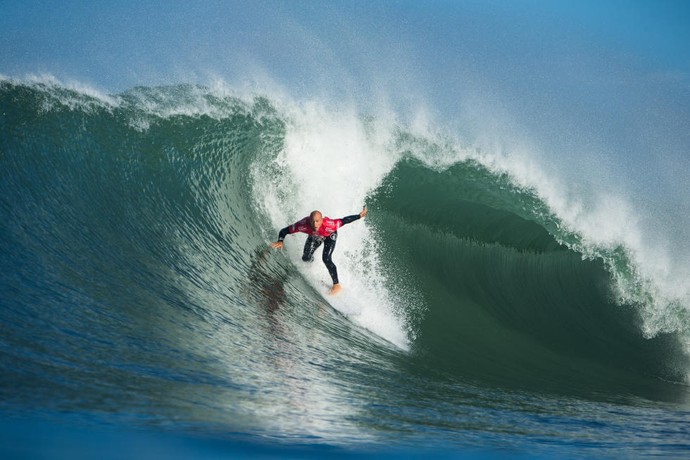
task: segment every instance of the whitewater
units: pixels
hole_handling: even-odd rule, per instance
[[[99,436],[102,424],[128,430],[227,440],[231,450],[251,445],[278,446],[285,455],[305,446],[365,453],[382,449],[491,449],[506,454],[619,456],[643,453],[681,455],[688,447],[690,351],[690,273],[683,220],[664,219],[621,189],[587,186],[557,172],[529,142],[505,145],[450,129],[424,111],[405,118],[387,106],[371,112],[351,103],[296,99],[283,92],[249,90],[221,82],[133,88],[114,95],[44,76],[0,79],[0,268],[2,411],[11,421],[31,417],[59,427],[72,422]],[[334,219],[357,212],[366,204],[368,217],[341,228],[334,257],[345,292],[333,298],[326,294],[330,279],[317,251],[313,265],[301,262],[303,236],[290,235],[282,252],[267,250],[281,228],[317,209]]]

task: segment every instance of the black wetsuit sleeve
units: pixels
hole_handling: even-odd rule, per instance
[[[284,228],[279,232],[278,241],[283,241],[285,237],[289,232],[289,226]]]
[[[347,216],[340,219],[341,220],[343,225],[345,225],[357,220],[360,219],[360,215],[358,214],[354,214],[356,215]]]

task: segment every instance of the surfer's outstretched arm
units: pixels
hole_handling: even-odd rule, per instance
[[[278,241],[271,243],[270,246],[275,249],[282,249],[283,247],[283,241],[289,232],[290,226],[284,228],[279,232]]]

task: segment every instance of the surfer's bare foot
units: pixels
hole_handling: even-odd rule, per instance
[[[329,291],[329,295],[334,295],[341,291],[342,288],[341,287],[339,284],[335,284]]]

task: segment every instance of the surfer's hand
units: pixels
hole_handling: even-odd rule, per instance
[[[275,249],[279,249],[282,250],[283,248],[283,242],[281,241],[277,241],[279,242],[274,242],[270,244],[271,247]]]
[[[366,205],[361,212],[359,214],[360,218],[366,217],[364,216],[367,214],[367,210]]]

